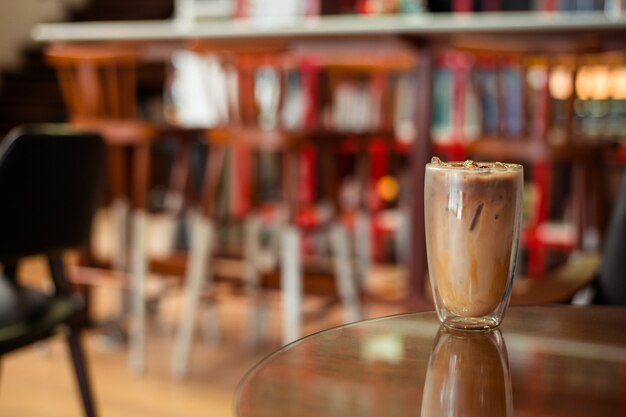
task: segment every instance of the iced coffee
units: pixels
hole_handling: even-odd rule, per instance
[[[486,163],[469,161],[445,163],[436,158],[426,166],[425,185],[425,226],[429,275],[438,314],[443,323],[451,327],[469,329],[482,329],[495,327],[499,325],[508,302],[513,278],[519,233],[523,182],[523,168],[518,164]]]

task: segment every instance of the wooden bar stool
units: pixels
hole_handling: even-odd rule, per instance
[[[280,155],[280,166],[282,195],[275,216],[275,226],[278,237],[280,284],[283,313],[282,340],[286,344],[301,336],[302,297],[307,283],[306,259],[301,252],[302,234],[312,227],[323,230],[329,240],[337,291],[345,309],[346,321],[354,321],[362,317],[359,296],[360,290],[350,261],[351,253],[348,233],[340,219],[338,187],[333,159],[334,144],[324,140],[323,135],[313,119],[296,126],[286,126],[282,111],[291,104],[286,97],[289,71],[303,67],[288,53],[277,55],[238,55],[238,68],[243,87],[253,88],[255,101],[243,111],[242,128],[229,131],[235,145],[249,146],[261,150],[270,150]],[[260,304],[261,272],[257,264],[259,235],[255,236],[259,227],[258,211],[253,210],[247,222],[246,257],[249,289],[255,304],[253,308],[248,333],[252,344],[258,338],[264,314]],[[314,197],[316,187],[314,178],[319,170],[324,173],[319,177],[324,202],[331,211],[326,219],[320,218]],[[301,76],[311,78],[316,76],[315,70],[308,66]],[[313,213],[313,224],[306,220],[306,212]],[[304,91],[303,94],[316,94],[316,91]],[[242,99],[242,104],[251,101]]]
[[[343,77],[351,81],[376,79],[380,75],[409,70],[414,63],[414,57],[401,53],[374,60],[363,59],[357,56],[299,56],[289,55],[287,61],[274,67],[282,89],[286,88],[288,71],[293,68],[300,69],[304,84],[313,89],[304,92],[315,96],[311,99],[315,104],[314,115],[307,114],[308,121],[296,128],[284,125],[284,120],[278,121],[273,133],[283,145],[281,174],[283,195],[280,230],[280,280],[283,310],[282,343],[289,343],[301,336],[302,295],[307,285],[306,258],[300,251],[304,234],[312,230],[323,230],[328,238],[336,290],[344,308],[346,323],[358,320],[363,316],[362,297],[365,279],[368,275],[371,255],[371,209],[367,200],[369,165],[366,151],[371,138],[383,136],[394,139],[392,123],[374,123],[376,127],[368,126],[359,130],[344,129],[326,122],[328,114],[327,110],[332,111],[333,89]],[[346,207],[341,203],[338,169],[336,155],[348,138],[357,142],[357,180],[361,194],[356,208],[355,237],[345,221]],[[304,220],[303,215],[307,210],[306,203],[303,199],[302,165],[308,163],[301,152],[308,147],[314,148],[317,162],[313,167],[306,165],[304,171],[312,169],[318,174],[319,184],[312,186],[322,192],[320,201],[329,213],[326,217],[314,213],[314,220]],[[258,309],[252,320],[250,333],[261,326],[258,319],[263,316]],[[262,147],[264,136],[266,145],[271,142],[272,133],[258,133],[258,142]],[[285,91],[281,90],[280,106],[289,106]],[[389,104],[386,89],[381,90],[381,105]],[[246,136],[253,136],[252,131],[245,134],[233,134],[236,142]],[[254,276],[251,287],[253,295],[260,288]],[[355,267],[353,259],[355,252],[357,261]],[[256,258],[250,255],[248,262]],[[251,271],[259,271],[252,266]]]
[[[112,200],[113,210],[118,229],[118,250],[113,259],[114,269],[126,270],[127,239],[126,220],[129,200],[131,213],[130,252],[130,348],[129,365],[134,370],[143,371],[145,363],[145,284],[148,265],[148,257],[146,245],[146,215],[148,180],[150,160],[150,147],[157,136],[157,130],[153,124],[137,119],[136,67],[138,56],[135,50],[107,45],[52,45],[46,52],[47,61],[56,69],[63,96],[67,107],[71,123],[77,128],[100,132],[108,145],[108,185]]]
[[[187,270],[184,309],[182,313],[172,359],[172,370],[175,375],[182,376],[186,374],[201,288],[206,283],[211,281],[211,268],[212,250],[217,232],[215,210],[220,170],[224,162],[224,153],[227,147],[234,151],[245,150],[256,153],[260,151],[284,153],[286,161],[297,151],[296,143],[301,138],[297,135],[290,135],[278,129],[278,125],[265,129],[260,128],[262,117],[272,117],[277,115],[268,113],[259,103],[258,90],[255,86],[255,71],[259,68],[259,64],[276,64],[276,54],[254,51],[234,45],[235,53],[230,50],[216,50],[210,45],[196,46],[192,49],[201,56],[217,53],[223,64],[237,70],[238,74],[236,99],[231,108],[228,121],[220,126],[209,130],[210,145],[207,168],[200,207],[193,221],[192,238]],[[259,218],[253,209],[244,219],[244,253],[247,286],[254,298],[259,297],[261,278],[257,260],[259,245]],[[284,317],[295,316],[299,324],[300,292],[297,287],[301,278],[298,271],[297,276],[291,275],[290,279],[284,280],[283,291],[285,305],[297,308],[295,313],[287,307]],[[260,326],[257,313],[259,310],[255,308],[251,322]],[[298,253],[286,263],[299,265]],[[276,80],[279,86],[282,81],[279,69]],[[281,164],[284,172],[288,172],[288,164]],[[253,333],[258,330],[254,324],[249,332]],[[298,243],[294,246],[290,244],[283,247],[298,247]],[[243,181],[254,182],[250,177]],[[278,49],[285,49],[280,45]]]
[[[324,231],[332,257],[331,268],[334,272],[336,290],[345,310],[345,322],[355,321],[363,316],[361,301],[363,282],[357,275],[352,258],[354,253],[351,232],[343,221],[344,208],[340,202],[336,155],[338,148],[348,136],[361,142],[359,154],[359,178],[362,190],[367,188],[368,168],[365,149],[370,138],[384,133],[393,138],[393,130],[388,123],[375,131],[359,132],[344,132],[321,124],[322,115],[315,108],[305,110],[304,122],[296,126],[286,124],[283,110],[291,104],[285,90],[289,80],[289,70],[302,69],[303,83],[314,89],[304,93],[316,95],[320,74],[352,74],[358,77],[375,77],[380,73],[405,70],[413,66],[413,58],[403,56],[376,64],[362,60],[349,59],[330,62],[304,63],[280,46],[270,52],[254,50],[234,43],[229,50],[217,49],[209,44],[196,45],[190,49],[200,56],[216,53],[224,66],[237,75],[235,100],[227,105],[229,112],[227,122],[209,129],[207,135],[210,145],[202,201],[193,222],[192,239],[185,282],[185,299],[172,359],[172,372],[179,377],[186,374],[201,289],[204,284],[211,282],[212,251],[218,231],[215,209],[220,172],[223,168],[225,149],[271,154],[280,170],[281,195],[271,211],[271,227],[278,238],[275,255],[278,259],[283,317],[282,321],[283,343],[288,343],[301,336],[302,298],[307,282],[304,257],[301,252],[302,234],[314,229]],[[271,272],[260,261],[261,246],[260,230],[269,224],[256,184],[261,168],[252,162],[252,166],[245,169],[252,174],[244,188],[250,188],[251,208],[244,217],[243,255],[244,259],[246,288],[254,303],[245,338],[251,345],[257,342],[264,324],[263,281]],[[357,253],[361,257],[359,277],[364,278],[369,268],[370,236],[369,208],[364,197],[359,204],[360,221]],[[306,213],[321,213],[318,209],[310,210],[312,201],[303,201],[304,188],[322,190],[322,198],[329,214],[321,217],[315,214],[311,217]],[[320,186],[303,183],[303,169],[319,176]],[[312,163],[305,149],[311,149],[317,156]]]
[[[247,142],[237,131],[246,106],[238,107],[239,96],[232,102],[237,93],[230,91],[227,96],[220,95],[217,91],[203,91],[209,96],[198,93],[195,98],[202,97],[208,102],[214,100],[224,100],[216,106],[228,110],[227,118],[214,121],[217,127],[207,127],[206,133],[207,151],[205,173],[200,196],[189,201],[191,206],[190,225],[190,247],[187,262],[182,309],[174,345],[171,364],[172,373],[178,377],[186,376],[196,324],[196,319],[202,292],[208,287],[209,292],[213,283],[213,265],[219,234],[221,230],[220,222],[227,220],[222,213],[218,213],[218,203],[231,191],[249,187],[252,179],[248,177],[230,184],[231,190],[224,190],[225,169],[234,169],[226,164],[233,154],[244,150],[253,151],[258,146]],[[208,77],[226,77],[229,66],[233,64],[231,52],[220,49],[215,50],[211,47],[194,45],[187,50],[181,52],[181,61],[192,67],[182,68],[193,78],[195,71],[206,71],[198,80],[204,87],[216,84]],[[248,216],[244,221],[246,241],[252,244],[244,243],[244,257],[248,260],[251,255],[250,250],[258,236],[249,234],[251,228]],[[256,271],[250,271],[251,262],[246,262],[246,274],[256,275]],[[219,63],[223,70],[216,74],[215,63]],[[220,329],[216,326],[212,326],[212,334],[218,334]],[[207,123],[206,115],[197,115],[203,122]],[[260,139],[255,136],[254,141]]]

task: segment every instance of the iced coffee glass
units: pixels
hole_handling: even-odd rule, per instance
[[[424,190],[426,242],[429,274],[438,316],[444,325],[451,328],[471,330],[483,330],[497,327],[501,322],[510,297],[519,238],[523,184],[523,169],[521,165],[496,162],[488,163],[468,161],[445,163],[436,158],[426,165]]]

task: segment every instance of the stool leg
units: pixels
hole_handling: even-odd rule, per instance
[[[128,235],[127,231],[129,208],[128,201],[124,198],[119,197],[114,200],[111,205],[111,215],[114,226],[116,230],[116,243],[112,257],[112,266],[115,271],[127,271]]]
[[[369,151],[367,141],[360,144],[356,159],[356,179],[358,192],[359,206],[356,213],[354,237],[355,237],[355,249],[357,262],[359,286],[363,288],[371,270],[372,248],[372,220],[368,195],[371,185],[370,177],[371,175],[371,156]]]
[[[131,296],[131,309],[129,343],[129,365],[131,369],[137,372],[143,372],[145,368],[146,308],[145,286],[147,271],[146,240],[146,212],[141,209],[137,209],[133,212],[132,219],[131,278],[130,288]]]
[[[178,222],[185,207],[185,200],[187,187],[189,182],[190,148],[187,143],[182,143],[176,153],[170,178],[170,185],[164,201],[165,212],[168,216],[171,228],[169,231],[167,246],[169,253],[173,252],[176,248],[176,243]]]
[[[126,181],[129,174],[127,167],[127,150],[123,147],[113,146],[108,148],[108,163],[109,185],[112,193],[111,216],[114,226],[116,240],[114,250],[112,254],[112,267],[117,271],[128,271],[128,225],[130,208],[129,199],[134,197],[129,196]]]
[[[292,225],[286,225],[282,230],[281,257],[281,290],[283,310],[283,344],[287,344],[294,341],[300,337],[301,333],[301,323],[302,287],[300,265],[300,234],[298,229]]]
[[[207,310],[203,316],[204,320],[203,327],[205,338],[208,342],[216,344],[221,341],[221,332],[217,306],[212,294],[205,304]],[[209,231],[205,259],[203,263],[204,271],[201,276],[204,277],[203,285],[211,289],[214,284],[213,277],[212,264],[211,264],[214,254],[216,227],[214,221],[210,219],[209,223]],[[200,289],[196,292],[198,301],[202,292],[202,282]],[[200,309],[196,306],[196,310]]]
[[[191,245],[186,274],[183,301],[183,308],[180,319],[175,343],[171,366],[173,374],[177,377],[183,377],[187,374],[188,364],[191,348],[202,287],[211,269],[208,265],[211,256],[214,234],[214,226],[213,221],[194,212],[191,216]]]
[[[133,148],[132,155],[132,191],[131,195],[132,201],[131,249],[130,308],[129,361],[129,367],[136,372],[143,372],[145,368],[146,310],[146,284],[148,265],[147,240],[147,220],[146,215],[150,149],[148,144]]]
[[[364,287],[371,271],[372,241],[372,219],[368,212],[364,210],[359,210],[356,215],[355,234],[355,248],[357,260],[358,276],[358,283],[361,288]]]
[[[262,334],[265,312],[265,307],[261,302],[261,286],[259,266],[261,225],[258,216],[250,215],[246,220],[244,226],[244,258],[245,268],[246,290],[251,300],[250,316],[248,321],[249,325],[244,338],[244,343],[247,348],[252,349],[256,348],[259,344]]]
[[[336,221],[330,226],[330,238],[333,255],[335,274],[337,281],[337,285],[341,299],[344,305],[346,322],[353,322],[361,319],[361,311],[356,282],[354,278],[353,270],[350,259],[349,242],[348,233],[344,225]]]
[[[399,264],[405,265],[410,256],[409,244],[411,225],[410,217],[408,213],[407,207],[401,206],[399,209],[399,221],[395,236],[394,244]]]
[[[216,302],[210,301],[207,306],[207,310],[205,314],[204,313],[203,325],[205,337],[206,340],[211,343],[218,344],[221,340],[221,331],[219,323],[219,319]]]
[[[128,228],[130,213],[130,208],[128,200],[124,197],[118,197],[111,203],[111,215],[114,229],[116,230],[114,251],[113,251],[111,260],[113,271],[128,273],[129,269],[129,237]],[[108,332],[113,331],[111,340],[115,343],[120,343],[120,335],[123,339],[124,329],[123,323],[130,316],[131,292],[123,288],[119,295],[119,302],[120,300],[118,315],[110,325]]]

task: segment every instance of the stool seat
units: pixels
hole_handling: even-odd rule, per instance
[[[146,145],[152,143],[158,136],[159,130],[153,123],[130,118],[122,119],[110,119],[104,120],[99,118],[85,117],[77,117],[72,119],[72,124],[77,128],[84,130],[92,130],[100,133],[109,145],[120,146],[124,146],[142,144]]]

